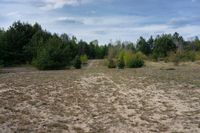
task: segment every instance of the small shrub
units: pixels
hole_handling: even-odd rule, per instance
[[[80,59],[82,64],[87,64],[88,60],[88,59],[87,55],[81,55]]]
[[[109,59],[108,62],[108,68],[116,68],[116,63],[114,59]]]
[[[125,65],[124,60],[122,57],[121,59],[119,59],[117,63],[117,67],[120,69],[124,69]]]
[[[77,69],[81,69],[81,64],[82,64],[79,56],[76,56],[74,60],[74,62],[73,66]]]
[[[144,66],[144,61],[140,58],[136,58],[138,57],[134,58],[130,64],[130,66],[128,67],[133,68],[139,68]]]
[[[148,59],[146,55],[139,51],[139,52],[136,53],[137,56],[143,60],[147,60]]]
[[[142,58],[140,53],[133,54],[132,52],[126,52],[124,56],[125,64],[128,68],[139,68],[144,66],[144,60]]]

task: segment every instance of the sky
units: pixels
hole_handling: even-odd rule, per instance
[[[43,28],[53,33],[66,33],[71,36],[73,35],[88,42],[93,40],[98,39],[101,44],[116,40],[127,41],[131,41],[135,42],[141,36],[148,38],[152,35],[155,36],[159,34],[179,32],[185,39],[189,39],[195,36],[200,36],[200,0],[0,0],[0,27],[4,27],[6,29],[15,21],[19,20],[33,24],[37,22],[42,25]]]

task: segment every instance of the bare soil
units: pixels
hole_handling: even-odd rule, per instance
[[[1,70],[0,75],[0,133],[7,133],[12,132],[21,133],[39,132],[42,133],[48,132],[65,133],[128,133],[153,132],[196,133],[200,132],[200,63],[185,63],[178,66],[168,63],[161,63],[147,62],[145,68],[135,69],[126,69],[122,70],[114,69],[108,69],[103,65],[103,61],[99,60],[94,60],[89,62],[88,66],[80,70],[44,71],[40,71],[30,68],[13,68]]]

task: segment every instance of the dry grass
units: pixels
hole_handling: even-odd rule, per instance
[[[197,63],[188,63],[175,66],[171,64],[146,62],[146,67],[138,69],[127,69],[123,70],[113,69],[108,69],[103,66],[103,61],[90,61],[88,67],[81,70],[49,71],[37,71],[33,69],[20,69],[13,72],[0,74],[0,132],[53,132],[86,133],[106,133],[153,132],[200,132],[200,65]],[[170,68],[175,68],[172,70],[167,70]]]

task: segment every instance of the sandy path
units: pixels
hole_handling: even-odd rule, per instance
[[[99,65],[99,60],[90,60],[88,63],[87,69],[93,69],[98,67]]]
[[[89,75],[86,77],[82,77],[80,81],[78,82],[83,90],[95,94],[91,94],[88,96],[95,95],[92,97],[88,97],[88,106],[92,106],[91,112],[95,114],[99,119],[95,120],[92,118],[88,118],[93,122],[86,125],[101,125],[98,130],[105,132],[158,132],[200,132],[199,124],[200,120],[199,101],[186,102],[179,98],[180,95],[185,95],[185,92],[179,90],[183,86],[176,86],[172,83],[171,85],[164,84],[164,83],[150,84],[146,86],[142,84],[146,78],[132,79],[124,79],[129,80],[129,84],[125,84],[119,83],[114,82],[110,76],[102,73],[93,75]],[[200,94],[200,90],[196,89],[191,92]],[[166,90],[161,88],[168,86],[171,88]],[[192,97],[197,100],[200,97]],[[121,82],[127,82],[122,80],[121,80]],[[88,127],[84,129],[91,129]],[[132,88],[134,84],[135,88]],[[192,104],[195,105],[197,106],[192,106]],[[103,113],[103,115],[100,114]]]
[[[93,67],[94,61],[95,60],[92,60],[88,62],[87,70],[88,69],[89,69]]]

